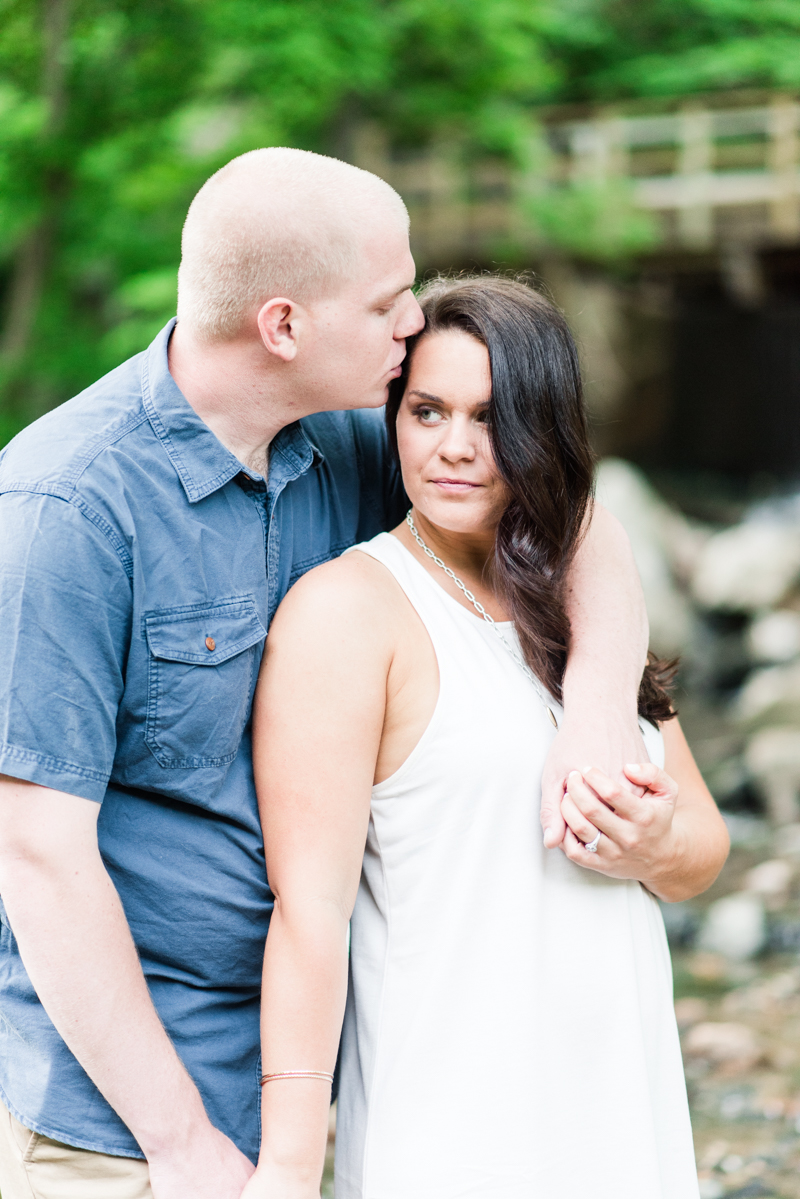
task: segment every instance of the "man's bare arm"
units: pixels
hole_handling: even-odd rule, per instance
[[[567,609],[573,636],[563,685],[564,713],[559,732],[550,750],[543,775],[541,819],[547,848],[561,844],[566,827],[559,807],[570,770],[597,766],[611,778],[632,786],[622,773],[623,764],[648,760],[637,722],[637,703],[639,686],[647,655],[649,631],[642,589],[627,535],[618,521],[600,505],[594,505],[591,523],[575,557],[568,580]]]
[[[253,1167],[228,1138],[210,1124],[197,1088],[183,1066],[154,1008],[117,891],[103,864],[97,842],[98,803],[0,775],[0,891],[25,966],[47,1014],[74,1055],[135,1136],[149,1162],[153,1194],[158,1199],[238,1199]]]

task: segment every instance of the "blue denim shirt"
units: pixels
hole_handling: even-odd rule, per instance
[[[255,1160],[259,1141],[259,1000],[261,965],[271,906],[252,774],[250,724],[252,698],[267,629],[281,598],[302,573],[400,520],[403,493],[389,453],[379,410],[320,414],[283,429],[271,446],[268,482],[242,466],[193,411],[168,373],[169,324],[149,348],[21,433],[0,455],[0,772],[98,802],[101,854],[120,895],[156,1008],[184,1063],[200,1089],[211,1120]],[[4,910],[0,904],[0,1098],[25,1126],[66,1143],[118,1155],[143,1156],[133,1136],[98,1091],[54,1029],[31,986]]]

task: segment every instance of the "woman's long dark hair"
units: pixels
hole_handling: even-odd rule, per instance
[[[527,663],[553,696],[560,700],[570,638],[570,627],[565,604],[565,581],[591,512],[594,461],[588,437],[578,356],[566,319],[545,297],[517,279],[486,276],[438,278],[427,284],[418,297],[427,322],[422,332],[410,340],[402,376],[392,382],[386,413],[390,440],[397,451],[396,420],[418,339],[446,330],[460,329],[487,347],[493,387],[487,423],[496,466],[512,497],[498,525],[491,569],[493,582],[512,614]],[[674,714],[668,690],[675,666],[650,656],[639,694],[639,714],[653,721],[664,721]]]

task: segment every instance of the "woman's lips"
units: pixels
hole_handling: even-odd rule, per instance
[[[477,489],[483,485],[464,480],[442,478],[430,480],[436,485],[450,491],[469,491]]]

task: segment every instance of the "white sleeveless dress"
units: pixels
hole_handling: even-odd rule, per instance
[[[395,537],[385,533],[357,547],[390,569],[427,628],[438,660],[441,690],[430,724],[408,759],[393,776],[373,788],[368,843],[351,928],[351,972],[343,1042],[336,1148],[335,1199],[697,1199],[698,1191],[686,1094],[673,1007],[670,959],[661,916],[654,898],[636,882],[612,880],[572,864],[559,850],[544,851],[538,813],[543,762],[555,733],[536,691],[489,626],[446,593]],[[654,762],[664,763],[661,735],[645,723],[647,748]],[[512,624],[500,625],[507,641],[516,637]]]

